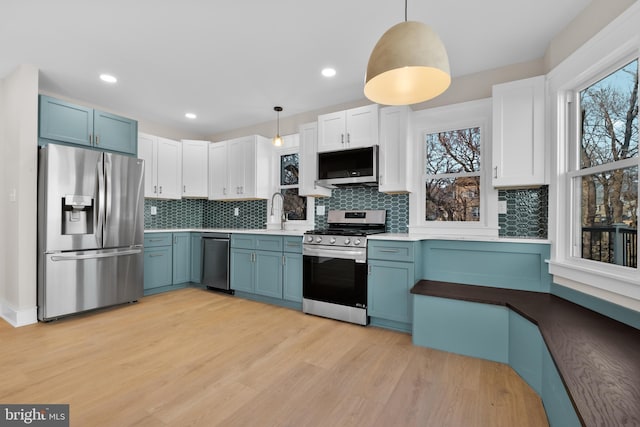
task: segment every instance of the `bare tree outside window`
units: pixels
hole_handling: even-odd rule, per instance
[[[425,220],[430,221],[480,221],[480,153],[481,133],[479,127],[428,134],[425,136],[426,150],[426,178],[425,187],[426,191]]]
[[[298,153],[293,153],[280,156],[280,191],[284,198],[284,211],[288,220],[306,220],[307,214],[307,198],[298,195],[299,177],[299,157]]]
[[[638,159],[638,61],[635,60],[580,92],[581,125],[580,144],[580,170],[576,177],[581,193],[580,204],[582,235],[582,258],[637,268]]]

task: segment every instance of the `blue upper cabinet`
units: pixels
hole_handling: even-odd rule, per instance
[[[56,142],[91,147],[102,150],[126,154],[137,155],[137,122],[134,120],[88,108],[49,97],[44,95],[40,95],[39,118],[39,144],[44,145],[51,141]]]
[[[94,131],[95,147],[100,149],[135,155],[137,154],[137,121],[112,114],[94,110]]]
[[[92,146],[93,128],[93,109],[58,100],[50,97],[41,95],[39,109],[39,137],[45,139],[79,145]]]

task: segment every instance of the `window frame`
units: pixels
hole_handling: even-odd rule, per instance
[[[549,138],[553,149],[551,153],[551,181],[549,191],[549,235],[553,242],[548,268],[554,283],[636,310],[640,310],[640,270],[574,256],[577,228],[580,224],[580,199],[574,184],[574,178],[581,175],[578,147],[579,141],[579,105],[577,101],[580,91],[610,74],[634,59],[640,58],[640,34],[636,31],[640,17],[640,6],[634,5],[617,18],[548,74],[548,90],[547,103]],[[639,158],[622,160],[615,166],[638,165]]]
[[[272,194],[279,193],[285,189],[300,188],[300,176],[297,185],[280,185],[281,179],[280,175],[281,167],[281,158],[283,155],[296,154],[300,155],[299,150],[299,133],[282,136],[284,145],[272,148],[272,157],[271,161],[272,167]],[[307,202],[306,209],[306,220],[291,220],[287,219],[285,227],[286,230],[306,230],[313,227],[314,221],[313,213],[314,209],[314,197],[306,197]],[[274,218],[271,217],[271,203],[272,197],[267,201],[267,229],[280,229],[280,214],[278,206],[280,206],[278,202],[274,211]]]
[[[415,174],[415,186],[418,190],[410,194],[410,217],[409,226],[410,232],[432,236],[455,237],[468,236],[485,237],[498,237],[498,217],[497,208],[498,192],[491,184],[492,108],[491,98],[478,100],[418,111],[413,114],[412,125],[413,140],[411,150],[420,155],[414,156],[414,170],[421,172]],[[480,170],[478,174],[480,178],[480,221],[427,221],[425,204],[426,196],[426,180],[433,175],[427,175],[425,166],[426,152],[425,135],[454,130],[472,128],[479,127],[481,136],[480,149]]]

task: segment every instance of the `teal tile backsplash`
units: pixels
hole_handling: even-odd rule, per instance
[[[144,217],[145,229],[200,228],[222,228],[261,229],[266,228],[267,214],[267,200],[225,202],[205,200],[163,200],[145,199],[144,208]],[[548,187],[532,189],[499,190],[499,199],[507,202],[507,214],[499,215],[500,237],[521,238],[547,238],[548,228]],[[340,209],[384,209],[387,213],[387,231],[393,233],[407,233],[409,218],[409,198],[408,194],[391,195],[378,192],[376,187],[349,187],[332,190],[332,197],[316,199],[316,206],[325,206],[325,211]],[[326,212],[324,216],[315,216],[316,228],[326,227]],[[151,206],[157,207],[157,215],[151,215]],[[239,215],[234,215],[234,209],[238,207]]]
[[[316,228],[322,228],[326,227],[326,213],[330,210],[364,210],[381,209],[386,210],[386,224],[387,232],[394,233],[408,233],[409,209],[409,198],[408,194],[397,194],[391,195],[378,192],[377,187],[347,187],[332,190],[332,197],[316,199],[316,206],[321,205],[325,205],[325,215],[321,216],[316,216]]]

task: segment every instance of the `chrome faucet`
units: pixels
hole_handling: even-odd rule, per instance
[[[284,197],[280,192],[276,192],[272,195],[271,204],[271,210],[270,215],[273,216],[274,214],[274,203],[276,196],[280,196],[282,202],[281,207],[281,219],[280,217],[281,230],[284,230],[284,225],[286,221],[286,217],[284,209]]]

